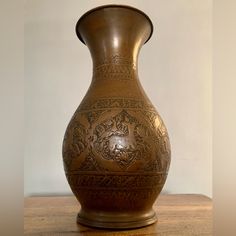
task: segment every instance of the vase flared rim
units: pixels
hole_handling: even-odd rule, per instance
[[[107,8],[123,8],[135,11],[144,16],[148,21],[150,25],[151,29],[150,34],[145,43],[148,42],[151,37],[153,33],[153,24],[151,20],[147,14],[146,14],[142,11],[138,9],[131,6],[126,5],[110,4],[108,5],[103,5],[92,9],[83,14],[79,19],[77,23],[75,28],[76,34],[79,39],[82,43],[86,44],[83,39],[79,31],[79,26],[83,19],[92,13],[99,10]]]

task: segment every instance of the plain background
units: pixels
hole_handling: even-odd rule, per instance
[[[114,3],[127,4],[138,8],[146,13],[153,21],[154,33],[150,41],[142,47],[139,59],[139,76],[144,89],[164,120],[169,132],[172,150],[172,160],[168,178],[163,191],[170,193],[200,193],[212,196],[212,153],[211,140],[212,136],[211,123],[211,26],[211,0],[180,0],[116,1],[94,1],[28,0],[25,4],[25,166],[25,195],[62,194],[71,193],[64,174],[61,153],[63,136],[67,125],[72,115],[82,99],[91,81],[92,67],[89,51],[76,37],[74,28],[79,17],[88,10],[99,5]]]

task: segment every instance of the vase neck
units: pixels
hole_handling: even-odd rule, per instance
[[[80,19],[77,24],[76,29],[77,34],[81,41],[87,45],[90,51],[93,61],[94,75],[98,74],[102,72],[103,75],[110,72],[127,72],[133,74],[137,74],[137,60],[140,48],[150,37],[152,32],[152,24],[149,18],[143,13],[136,9],[128,7],[112,5],[98,8],[86,13]]]

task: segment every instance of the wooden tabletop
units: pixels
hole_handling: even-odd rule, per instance
[[[167,236],[204,235],[212,235],[212,204],[211,199],[203,195],[189,194],[180,194],[176,195],[160,195],[154,206],[158,216],[158,222],[152,225],[138,229],[121,231],[96,229],[83,226],[76,223],[76,217],[80,206],[74,196],[39,197],[31,197],[25,198],[24,223],[24,235],[31,235],[50,236],[54,235],[79,236],[77,235],[86,236],[154,236],[156,235]]]

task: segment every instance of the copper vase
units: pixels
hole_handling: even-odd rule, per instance
[[[166,179],[170,162],[170,149],[169,140],[166,128],[160,116],[146,95],[139,81],[137,70],[137,59],[140,48],[151,36],[153,29],[152,23],[148,16],[139,10],[128,6],[112,5],[106,5],[91,10],[83,15],[79,20],[76,26],[76,32],[80,40],[89,48],[93,62],[93,78],[87,93],[70,121],[65,134],[63,145],[63,153],[64,167],[67,179],[72,190],[81,205],[81,209],[76,221],[89,226],[105,228],[133,228],[145,226],[154,223],[157,218],[152,206],[162,189]]]

